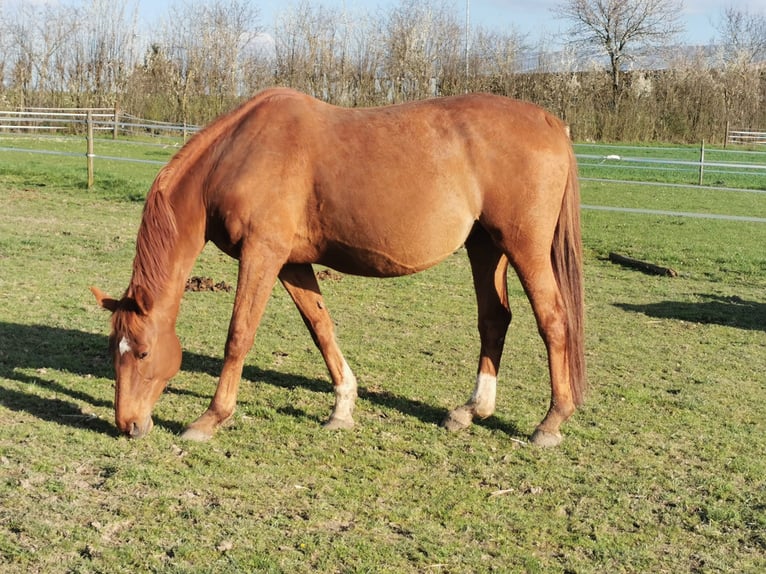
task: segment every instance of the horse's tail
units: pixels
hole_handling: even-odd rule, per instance
[[[587,387],[584,351],[584,308],[582,244],[580,224],[580,194],[577,165],[573,149],[570,143],[569,150],[569,169],[568,178],[552,246],[551,253],[554,271],[563,300],[566,316],[566,343],[571,393],[576,406],[580,406],[583,402]]]

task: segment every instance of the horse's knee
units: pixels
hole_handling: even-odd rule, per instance
[[[237,359],[245,357],[251,348],[254,342],[254,333],[239,329],[231,329],[227,338],[225,349],[225,354],[227,358],[232,358]]]

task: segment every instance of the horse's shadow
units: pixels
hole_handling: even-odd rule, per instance
[[[615,306],[624,310],[642,313],[651,317],[663,319],[672,319],[705,324],[715,324],[750,330],[759,330],[766,331],[766,303],[745,300],[737,296],[725,297],[709,294],[699,294],[700,302],[683,302],[669,301],[647,304],[616,303]]]
[[[112,402],[78,389],[71,388],[47,376],[47,370],[64,371],[84,378],[113,379],[112,363],[107,355],[107,337],[103,335],[42,325],[30,325],[0,322],[0,404],[12,411],[27,413],[42,420],[76,428],[117,436],[118,432],[112,422],[84,411],[83,404],[98,408],[113,408]],[[446,413],[443,409],[385,391],[370,390],[360,385],[359,394],[361,399],[382,407],[398,411],[428,424],[438,424]],[[243,373],[243,379],[286,389],[300,387],[330,396],[332,391],[329,380],[313,379],[291,373],[285,373],[247,365]],[[216,378],[221,372],[222,359],[184,351],[182,366],[183,371],[204,373]],[[481,422],[482,426],[516,436],[522,435],[514,424],[493,417]],[[171,384],[167,392],[182,395],[191,395],[201,398],[200,411],[204,408],[209,397]],[[175,433],[181,433],[184,427],[182,422],[155,417],[155,423]],[[25,387],[10,388],[2,383],[2,379],[22,383]],[[305,419],[305,413],[287,410],[282,413]],[[42,390],[55,394],[55,398],[40,396]],[[317,360],[322,360],[317,352]]]
[[[62,384],[48,375],[48,370],[53,369],[84,377],[109,377],[111,370],[105,356],[106,337],[79,331],[62,329],[39,325],[28,325],[0,322],[0,379],[16,381],[24,385],[11,388],[0,381],[0,404],[12,411],[27,413],[39,419],[77,428],[85,428],[106,434],[117,435],[116,427],[108,421],[87,413],[82,404],[94,407],[112,407],[111,403],[88,393]],[[55,396],[51,398],[40,396],[41,391]]]

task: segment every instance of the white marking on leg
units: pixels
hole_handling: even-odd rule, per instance
[[[120,355],[122,356],[126,353],[132,351],[129,340],[124,336],[123,336],[119,343],[118,348]]]
[[[482,418],[486,418],[492,415],[495,411],[496,393],[496,385],[497,381],[495,376],[482,373],[477,374],[476,386],[469,402],[473,408],[474,414]]]
[[[335,405],[332,417],[342,419],[351,419],[357,395],[357,383],[356,378],[344,358],[343,365],[343,376],[342,383],[335,387]]]

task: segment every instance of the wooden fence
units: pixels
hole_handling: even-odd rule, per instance
[[[114,140],[120,135],[129,135],[139,133],[181,135],[185,141],[190,134],[199,130],[198,126],[148,120],[120,112],[119,108],[26,108],[22,110],[0,111],[0,133],[35,134],[43,133],[69,135],[85,133],[86,137],[87,183],[89,189],[94,185],[94,159],[97,157],[94,152],[94,132],[109,132]]]
[[[145,133],[158,134],[181,135],[184,139],[199,130],[199,126],[143,119],[123,112],[116,108],[26,108],[21,110],[0,111],[0,132],[27,133],[50,133],[73,134],[85,133],[89,131],[110,132],[115,139],[120,135],[127,135]]]
[[[93,120],[103,123],[109,122],[113,130],[117,123],[118,113],[116,109],[104,108],[26,108],[21,110],[0,111],[0,132],[31,133],[74,133],[81,132],[86,122],[87,115],[91,114]]]
[[[731,129],[727,126],[725,142],[725,147],[730,144],[739,145],[750,145],[754,144],[759,145],[766,145],[766,131],[757,131],[749,130]]]

